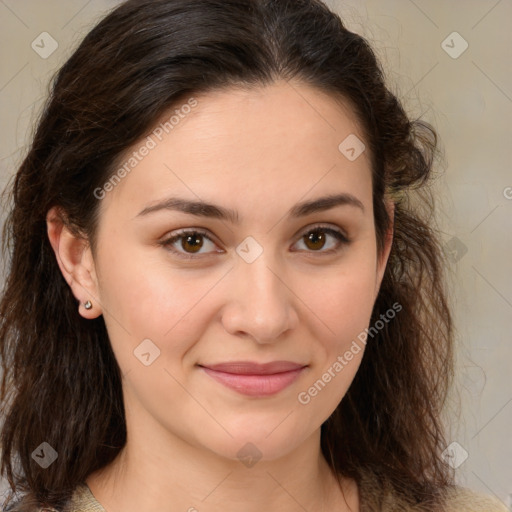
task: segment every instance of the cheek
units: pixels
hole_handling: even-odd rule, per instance
[[[324,421],[333,412],[345,395],[359,368],[364,353],[366,336],[365,331],[368,327],[373,307],[375,272],[371,260],[365,263],[360,260],[358,264],[336,273],[310,296],[309,307],[327,328],[323,330],[327,335],[311,334],[317,342],[314,348],[313,358],[314,362],[313,369],[297,397],[298,403],[304,408],[303,412],[310,418],[312,428],[319,417]]]
[[[113,244],[109,247],[105,246],[104,256],[102,260],[101,300],[105,320],[114,351],[124,372],[140,364],[133,356],[133,352],[144,340],[149,339],[160,351],[160,356],[154,363],[165,363],[165,367],[172,367],[190,347],[192,340],[197,340],[211,314],[211,304],[208,309],[208,294],[223,275],[218,273],[173,268],[161,254],[151,262],[147,252],[132,250],[120,250],[123,242],[119,241],[118,248],[119,257],[109,258]]]
[[[200,338],[222,305],[222,296],[218,294],[223,287],[221,280],[226,269],[178,267],[165,257],[165,249],[149,251],[127,246],[127,241],[111,236],[103,246],[101,296],[105,319],[114,350],[122,365],[128,369],[140,363],[133,358],[133,352],[143,340],[150,339],[160,350],[160,362],[165,362],[166,367],[174,367]],[[367,327],[373,305],[373,295],[375,283],[375,258],[371,258],[373,247],[368,243],[360,244],[331,266],[314,266],[290,273],[289,285],[297,296],[300,319],[299,329],[309,330],[318,345],[318,361],[322,365],[336,354],[343,353],[355,337]]]
[[[338,344],[346,342],[347,337],[354,336],[367,327],[369,322],[374,303],[375,279],[376,281],[375,259],[365,256],[359,256],[354,253],[353,257],[348,258],[338,265],[329,270],[303,281],[297,288],[297,293],[304,301],[311,313],[319,318],[326,327],[326,331],[334,338]]]

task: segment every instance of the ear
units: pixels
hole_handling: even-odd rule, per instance
[[[48,236],[60,269],[75,297],[80,303],[79,312],[84,318],[91,319],[98,317],[101,313],[98,289],[98,285],[92,253],[87,240],[72,233],[65,224],[63,212],[59,208],[55,207],[48,211],[46,218]],[[89,300],[92,304],[92,309],[85,309],[84,305]]]
[[[386,201],[386,207],[390,220],[390,224],[384,238],[384,245],[381,254],[378,255],[377,264],[376,284],[375,293],[375,300],[379,292],[383,277],[386,267],[391,249],[393,240],[394,226],[394,219],[395,203],[390,199]]]

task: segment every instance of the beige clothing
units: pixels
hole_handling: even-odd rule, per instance
[[[474,492],[466,488],[456,487],[449,492],[447,503],[447,511],[452,512],[508,512],[507,508],[501,501],[494,497]],[[360,507],[362,512],[414,512],[424,510],[404,503],[400,500],[396,499],[389,495],[379,499],[379,505],[372,501],[372,497],[362,493]],[[95,498],[87,484],[83,483],[76,487],[66,512],[107,512]],[[52,509],[40,509],[40,512],[44,512]]]

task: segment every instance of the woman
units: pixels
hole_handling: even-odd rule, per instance
[[[11,263],[2,299],[0,336],[3,372],[2,472],[23,499],[7,501],[6,510],[138,511],[297,510],[381,511],[505,510],[496,500],[456,487],[445,456],[447,447],[440,416],[452,374],[453,328],[444,288],[441,253],[435,233],[424,217],[432,203],[412,207],[412,189],[428,184],[436,148],[436,131],[421,120],[409,120],[399,102],[386,88],[380,67],[366,41],[345,28],[339,18],[317,0],[129,0],[114,10],[91,31],[59,72],[30,149],[14,180],[12,209],[5,229],[5,250],[11,250]]]

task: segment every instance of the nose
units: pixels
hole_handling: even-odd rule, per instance
[[[224,328],[232,335],[249,337],[258,343],[265,344],[272,343],[280,339],[286,331],[294,329],[298,322],[296,306],[298,298],[294,295],[285,273],[282,268],[276,265],[274,259],[271,263],[264,252],[256,260],[251,263],[239,260],[230,274],[229,292],[229,299],[223,310],[222,321]]]

